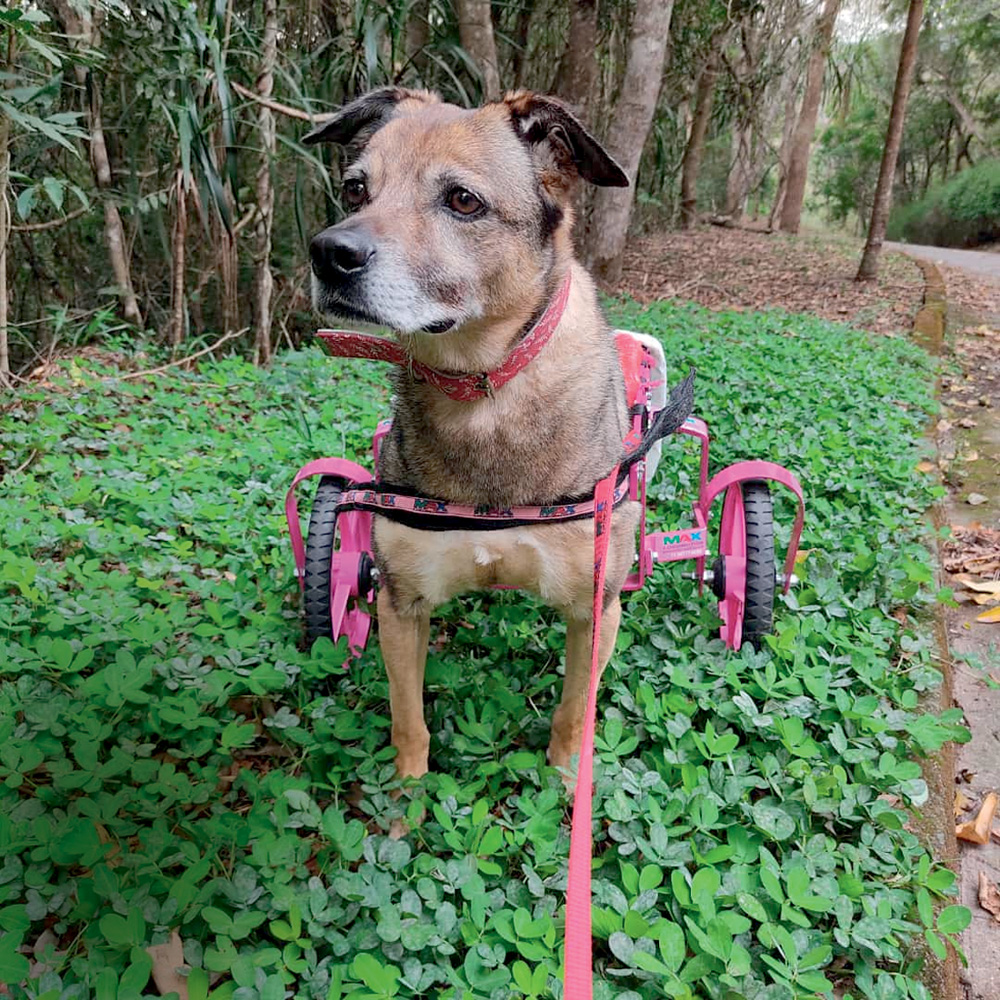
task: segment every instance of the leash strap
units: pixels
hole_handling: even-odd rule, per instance
[[[609,476],[599,482],[595,488],[593,633],[591,671],[572,816],[565,926],[565,963],[563,996],[568,1000],[592,1000],[592,929],[591,896],[593,757],[599,675],[600,635],[614,490],[619,470],[617,466]]]
[[[419,381],[425,381],[452,399],[458,401],[470,401],[487,397],[511,380],[537,356],[549,340],[560,322],[568,300],[571,278],[568,272],[559,289],[536,324],[513,348],[499,367],[489,372],[471,373],[455,373],[443,372],[413,359],[398,342],[379,336],[344,330],[321,330],[316,333],[332,356],[363,358],[391,363],[407,369]]]

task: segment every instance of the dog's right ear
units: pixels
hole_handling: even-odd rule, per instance
[[[557,99],[527,91],[519,91],[505,96],[503,103],[507,106],[518,134],[532,149],[539,150],[543,145],[548,147],[547,165],[563,176],[578,176],[597,186],[629,187],[629,179],[621,167],[562,102]],[[552,180],[552,171],[543,168],[543,173]]]
[[[440,102],[438,96],[428,91],[394,87],[384,87],[372,91],[342,107],[301,139],[305,145],[329,142],[346,145],[360,138],[365,141],[399,112],[405,110],[408,105],[417,106]]]

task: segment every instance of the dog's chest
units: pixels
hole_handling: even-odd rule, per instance
[[[545,503],[588,492],[616,461],[621,449],[623,403],[617,399],[615,381],[608,379],[587,387],[594,390],[580,400],[567,391],[544,395],[523,392],[469,403],[443,403],[412,387],[400,386],[391,434],[384,446],[379,473],[384,481],[409,487],[427,495],[461,503],[484,503],[501,506]]]

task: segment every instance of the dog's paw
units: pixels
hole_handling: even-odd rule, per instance
[[[547,763],[559,772],[562,781],[568,795],[572,798],[575,791],[577,779],[577,758],[575,752],[570,752],[550,745],[547,755]]]
[[[400,840],[421,825],[426,817],[426,808],[420,802],[410,802],[405,816],[398,817],[392,820],[387,835],[391,840]]]

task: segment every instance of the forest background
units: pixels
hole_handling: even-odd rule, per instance
[[[587,193],[576,228],[579,251],[611,288],[619,276],[626,233],[712,222],[798,232],[801,225],[843,228],[861,234],[894,204],[888,236],[953,245],[985,244],[1000,235],[1000,5],[994,0],[726,0],[304,0],[99,2],[14,0],[0,10],[0,191],[0,381],[13,381],[56,353],[95,341],[109,345],[151,336],[186,353],[225,337],[265,363],[280,344],[295,345],[315,326],[309,302],[308,239],[341,215],[338,150],[301,145],[312,121],[373,86],[428,86],[455,103],[473,105],[519,87],[560,95],[590,126],[635,180],[630,190]],[[893,134],[896,121],[898,153],[887,165]]]

